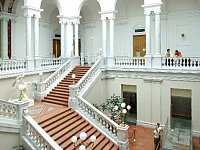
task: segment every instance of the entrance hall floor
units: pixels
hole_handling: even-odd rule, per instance
[[[140,126],[130,125],[129,128],[129,138],[130,150],[154,150],[153,135],[153,129],[145,128]],[[193,150],[200,150],[200,143],[199,138],[193,138]],[[136,141],[134,143],[134,128],[135,130],[135,137]]]

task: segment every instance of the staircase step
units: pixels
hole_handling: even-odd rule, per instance
[[[55,95],[53,94],[60,95],[58,94],[62,95],[69,96],[69,93],[58,91],[54,91],[56,90],[52,91],[48,94],[52,94]]]
[[[77,137],[81,136],[80,135],[80,133],[75,133],[77,134],[73,134],[70,138],[70,140],[68,140],[62,144],[60,146],[64,149],[74,149],[74,145],[71,141],[71,137],[75,135]],[[87,138],[85,142],[85,143],[89,143],[90,141],[90,137],[95,134],[96,131],[97,133],[97,129],[96,128],[92,128],[91,130],[90,128],[88,132],[85,128],[83,131],[86,132],[87,136]],[[77,146],[80,142],[81,144],[81,141],[79,137],[76,143]],[[99,133],[100,135],[100,132]]]
[[[66,140],[70,141],[72,136],[78,134],[80,134],[80,132],[85,131],[86,132],[92,129],[92,126],[91,125],[87,125],[84,129],[84,130],[79,131],[74,129],[69,132],[69,133],[58,140],[56,142],[60,145],[66,142]]]
[[[51,120],[51,123],[48,124],[48,126],[44,127],[44,130],[47,132],[49,132],[55,128],[56,128],[60,125],[62,124],[66,124],[69,119],[65,117],[61,117],[63,118],[58,118],[60,119],[53,121],[55,120]],[[77,114],[73,112],[73,113],[67,115],[71,118],[71,121],[74,117],[74,121],[76,121],[82,117],[78,117],[78,114]]]
[[[85,120],[81,119],[77,121],[71,125],[67,126],[67,128],[62,129],[62,132],[58,132],[58,133],[52,136],[51,136],[55,141],[64,136],[68,134],[68,132],[77,127],[77,125],[79,130],[76,132],[78,132],[88,125],[88,122],[85,122]]]
[[[48,93],[46,97],[51,98],[49,99],[54,99],[55,97],[59,98],[66,99],[69,97],[69,93],[68,95],[66,94],[59,94],[53,93],[49,93],[49,95]]]
[[[75,116],[72,118],[67,117],[68,121],[64,124],[60,124],[60,125],[47,133],[51,136],[55,136],[55,138],[58,138],[60,134],[59,131],[62,131],[62,132],[63,134],[65,130],[66,129],[71,126],[73,126],[74,123],[77,122],[77,124],[83,123],[85,121],[79,116]]]
[[[35,119],[38,124],[42,124],[42,123],[47,121],[50,120],[50,119],[55,117],[56,116],[63,114],[71,109],[72,108],[66,108],[57,110],[56,109],[56,113],[51,113],[43,115],[45,116],[38,117],[40,118]]]
[[[58,101],[46,98],[41,101],[45,102],[55,104],[61,105],[68,106],[68,101],[67,100],[65,101],[60,101],[56,100]]]

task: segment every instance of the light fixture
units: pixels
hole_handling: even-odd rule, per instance
[[[125,116],[127,112],[128,109],[128,113],[130,111],[131,107],[130,105],[127,105],[127,108],[126,105],[123,101],[121,104],[121,117],[122,115],[121,122],[121,126],[124,127],[125,127]],[[116,111],[120,108],[116,105],[114,108]],[[126,108],[125,109],[125,107],[126,107]]]
[[[76,74],[72,74],[73,84],[74,86],[75,84],[75,82]]]
[[[72,136],[71,141],[74,143],[74,148],[77,150],[86,150],[88,148],[92,148],[94,145],[95,140],[96,142],[96,136],[92,135],[90,138],[90,141],[93,143],[85,143],[86,137],[87,139],[87,134],[85,132],[81,132],[79,137],[81,141],[77,146],[75,143],[76,143],[78,138],[76,136]]]
[[[25,86],[24,84],[20,84],[18,87],[18,88],[20,92],[19,99],[20,101],[24,99],[25,97],[23,90],[24,90]]]

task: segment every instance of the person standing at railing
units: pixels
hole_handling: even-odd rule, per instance
[[[182,57],[182,54],[179,50],[175,50],[174,55],[174,57]]]
[[[165,56],[164,54],[164,58],[171,57],[171,53],[169,47],[166,51]]]

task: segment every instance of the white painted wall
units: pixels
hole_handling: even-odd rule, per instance
[[[6,101],[10,99],[10,100],[15,99],[19,97],[19,90],[16,88],[12,86],[12,85],[16,79],[17,78],[8,78],[4,79],[0,79],[0,99],[5,100],[6,100]],[[23,81],[28,82],[32,82],[39,81],[40,79],[39,75],[37,74],[35,75],[25,75],[25,78],[24,76]],[[33,98],[33,92],[32,94],[33,88],[33,86],[29,85],[27,87],[26,93],[29,98]],[[49,73],[43,73],[42,79],[44,80],[51,74],[53,73],[51,72]]]
[[[174,80],[174,81],[168,79],[164,80],[160,80],[160,77],[154,77],[151,79],[147,78],[142,79],[138,79],[131,77],[134,73],[133,72],[128,75],[126,73],[126,77],[116,77],[112,76],[112,77],[108,75],[106,79],[105,76],[102,80],[97,82],[97,83],[90,92],[87,96],[86,99],[92,103],[102,104],[108,98],[114,94],[122,97],[122,92],[121,85],[133,85],[137,90],[137,117],[138,121],[151,125],[159,122],[163,125],[165,124],[168,117],[170,117],[171,99],[171,95],[180,95],[184,91],[190,91],[191,93],[186,92],[182,95],[191,96],[192,104],[191,103],[192,113],[192,129],[195,131],[200,131],[200,120],[198,115],[200,112],[200,108],[199,110],[200,103],[199,99],[200,95],[199,88],[200,90],[200,82],[186,81],[178,81]],[[178,90],[174,90],[172,94],[170,89],[180,89]]]
[[[0,132],[0,140],[1,138],[0,143],[1,147],[0,149],[3,150],[12,150],[14,146],[18,146],[20,145],[19,138],[20,140],[20,135],[17,133],[16,133]]]

